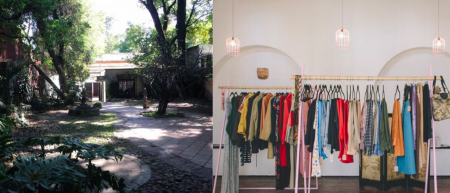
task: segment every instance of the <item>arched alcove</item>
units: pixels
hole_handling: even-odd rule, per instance
[[[225,56],[218,61],[214,66],[213,91],[213,126],[213,144],[219,144],[223,122],[224,113],[221,109],[221,90],[218,89],[218,86],[227,85],[230,78],[232,86],[290,86],[294,83],[290,79],[290,75],[299,74],[301,70],[300,66],[287,54],[275,48],[266,46],[248,46],[242,48],[239,56],[235,57]],[[241,175],[273,175],[273,166],[274,160],[267,158],[267,150],[263,150],[252,158],[252,162],[257,159],[258,164],[246,164],[240,168]],[[263,81],[257,78],[257,67],[269,68],[269,78]],[[213,159],[217,158],[217,152],[215,149]],[[238,93],[244,90],[230,90]],[[222,167],[219,167],[219,171],[221,172]],[[274,89],[269,92],[276,92]]]

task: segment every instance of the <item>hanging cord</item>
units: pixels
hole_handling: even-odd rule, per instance
[[[233,40],[235,36],[234,35],[234,0],[232,0],[232,34]]]
[[[342,1],[342,28],[340,29],[344,29],[343,26],[343,0]]]
[[[441,23],[439,23],[440,17],[440,10],[439,12],[440,1],[438,0],[438,38],[440,38],[440,33],[439,32],[440,28],[439,24]]]

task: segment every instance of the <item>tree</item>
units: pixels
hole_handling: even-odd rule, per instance
[[[144,49],[144,55],[134,57],[136,61],[145,66],[143,72],[152,81],[158,80],[158,92],[164,92],[159,94],[159,105],[157,114],[165,114],[166,110],[171,94],[176,89],[180,94],[192,84],[185,84],[187,80],[202,81],[204,76],[200,73],[187,73],[189,70],[192,62],[186,60],[186,39],[189,27],[205,20],[212,12],[212,0],[192,0],[189,5],[190,9],[187,9],[187,0],[139,0],[149,12],[154,24],[154,33],[151,33],[147,45],[152,45],[156,49]],[[176,21],[175,30],[169,28],[171,21]],[[158,74],[154,74],[151,70],[159,72]]]
[[[41,61],[46,61],[47,56],[50,60],[50,64],[46,63],[46,65],[51,65],[51,69],[56,71],[59,76],[59,82],[60,88],[64,94],[68,93],[68,81],[84,81],[89,75],[86,64],[93,62],[95,57],[102,52],[101,41],[95,42],[92,40],[98,40],[101,35],[102,26],[100,21],[94,18],[99,18],[99,14],[89,14],[93,12],[84,1],[68,0],[55,1],[53,10],[44,9],[32,13],[32,17],[35,22],[35,30],[33,33],[35,37],[33,42],[36,46],[34,52],[36,56],[39,56]],[[65,97],[59,93],[60,98]]]
[[[142,46],[145,37],[146,31],[141,25],[139,25],[133,24],[129,22],[128,25],[129,26],[126,30],[124,35],[124,39],[120,41],[119,45],[118,46],[119,52],[123,53],[138,52],[139,52]]]
[[[73,81],[84,81],[89,75],[86,65],[92,62],[96,56],[102,52],[104,48],[103,41],[101,34],[103,30],[103,15],[94,12],[84,0],[80,1],[74,0],[53,0],[43,1],[21,0],[14,0],[10,1],[0,1],[0,5],[6,13],[2,12],[0,22],[10,34],[4,33],[3,35],[10,38],[24,38],[29,45],[28,49],[33,50],[33,56],[29,55],[29,61],[33,67],[37,69],[41,75],[49,82],[57,93],[59,97],[64,99],[68,91],[68,82]],[[40,60],[43,66],[47,66],[52,72],[56,72],[59,76],[59,82],[60,88],[57,87],[41,67],[32,62],[36,60]]]
[[[119,38],[118,36],[111,33],[111,28],[114,22],[114,17],[108,16],[107,17],[106,15],[104,24],[105,26],[105,53],[112,53],[118,49],[119,42]]]

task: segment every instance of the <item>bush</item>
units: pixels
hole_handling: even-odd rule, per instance
[[[119,88],[118,90],[119,86],[119,82],[117,81],[113,81],[115,82],[110,82],[106,87],[106,91],[108,99],[117,98],[118,98],[119,92],[118,94]]]
[[[101,158],[104,159],[114,159],[117,163],[124,157],[118,152],[108,146],[104,146],[88,143],[84,143],[77,139],[55,137],[50,139],[38,138],[29,138],[25,145],[39,145],[42,147],[46,145],[53,144],[58,144],[57,150],[62,154],[55,158],[45,159],[45,150],[43,147],[41,156],[30,155],[26,156],[19,156],[13,163],[13,167],[8,167],[4,165],[0,165],[0,192],[58,192],[98,192],[109,187],[119,192],[129,192],[124,183],[124,179],[118,177],[108,171],[104,171],[99,167],[92,163],[92,160]],[[88,163],[86,168],[78,164],[80,158]]]
[[[97,102],[92,106],[100,109],[102,109],[102,103],[98,102]]]

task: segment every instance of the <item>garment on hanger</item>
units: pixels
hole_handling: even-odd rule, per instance
[[[403,105],[402,120],[404,144],[404,155],[402,156],[397,156],[397,160],[398,172],[402,172],[402,173],[410,175],[411,174],[416,174],[416,169],[414,151],[413,139],[411,123],[411,116],[410,111],[409,100],[406,100]]]
[[[230,140],[232,139],[233,132],[234,128],[235,118],[236,120],[237,104],[237,97],[233,97],[230,95],[226,100],[225,105],[230,105],[227,107],[225,107],[228,112],[227,117],[226,115],[227,121],[225,129],[227,133]]]
[[[222,193],[237,192],[239,191],[239,148],[231,143],[231,136],[228,136],[232,133],[227,130],[224,142],[223,163],[222,183],[221,190]],[[237,98],[235,95],[232,99],[230,95],[225,102],[225,112],[227,116],[226,122],[226,128],[228,129],[235,125],[234,123],[235,121],[233,118],[232,114],[236,112],[233,111],[237,110],[236,105]]]
[[[360,128],[361,126],[360,132],[361,130],[360,138],[361,136],[360,150],[364,150],[365,135],[366,129],[367,112],[367,108],[368,102],[366,101],[364,101],[364,103],[362,107],[361,117]]]
[[[423,113],[424,123],[423,121],[424,127],[423,125],[424,133],[423,140],[424,142],[428,142],[428,139],[432,138],[432,112],[432,104],[430,96],[430,90],[427,82],[423,87]]]
[[[342,147],[340,150],[340,161],[343,163],[353,163],[353,155],[350,155],[347,153],[348,151],[349,137],[348,127],[349,127],[348,123],[349,119],[349,101],[347,100],[345,101],[343,101],[343,109],[342,107],[343,113],[343,126],[344,126],[340,131],[341,135],[341,139]]]
[[[320,100],[317,100],[317,103],[315,111],[313,128],[314,130],[314,139],[313,150],[312,165],[311,176],[315,176],[320,177],[321,175],[321,171],[319,159],[319,155],[318,138],[319,140],[318,133],[318,129],[320,122],[319,116],[321,113],[321,106],[322,104]]]
[[[376,130],[376,133],[374,141],[375,141],[374,149],[374,153],[376,156],[380,156],[384,155],[384,153],[381,149],[381,144],[380,140],[381,136],[380,135],[381,114],[382,114],[381,104],[378,100],[376,104],[377,105],[377,109],[376,114],[377,112],[377,117],[375,121],[377,122],[375,130]]]
[[[331,102],[330,112],[329,116],[328,131],[328,144],[330,144],[330,153],[333,154],[334,152],[339,150],[339,118],[338,114],[337,101],[339,99],[332,99]]]
[[[392,135],[392,142],[394,149],[394,155],[397,156],[404,156],[404,143],[403,139],[402,122],[401,116],[400,103],[398,99],[394,100],[394,104],[392,116],[392,125],[391,129]]]
[[[416,122],[417,124],[416,117],[417,116],[416,109],[416,85],[413,84],[411,85],[412,89],[412,102],[410,104],[412,112],[411,111],[412,122],[413,140],[414,150],[416,150],[416,133],[417,135],[416,128]]]
[[[310,100],[306,100],[308,101],[302,101],[302,110],[301,125],[303,133],[300,133],[299,138],[300,136],[300,161],[301,159],[299,171],[301,174],[303,178],[309,178],[311,173],[309,173],[309,169],[311,165],[311,161],[310,163],[311,158],[310,154],[307,149],[309,148],[309,143],[308,145],[305,141],[305,137],[307,132],[308,118],[308,114],[310,106],[312,101]]]
[[[259,106],[260,102],[265,95],[265,93],[260,93],[259,95],[255,97],[253,101],[251,115],[250,115],[248,131],[249,131],[248,138],[248,140],[253,141],[255,137],[257,128],[258,121],[260,117],[260,112],[261,106]],[[256,153],[258,152],[254,152],[252,153]],[[253,143],[252,144],[253,146]]]
[[[327,110],[327,100],[321,100],[321,110],[319,114],[320,120],[318,128],[318,139],[319,139],[318,143],[319,153],[319,157],[321,165],[322,165],[322,161],[325,159],[327,159],[327,157],[323,150],[324,145],[324,141],[326,138],[326,134],[325,130],[327,130]],[[325,143],[327,142],[326,140]]]
[[[373,102],[370,98],[367,103],[367,110],[366,125],[364,137],[364,155],[371,156],[373,153],[373,125],[374,127],[373,122]]]
[[[391,131],[389,127],[389,120],[387,106],[386,100],[383,97],[381,104],[381,110],[380,131],[380,148],[382,151],[386,151],[389,153],[394,153],[394,151],[392,143]]]
[[[351,100],[349,103],[349,110],[348,129],[348,135],[347,154],[350,155],[356,155],[357,151],[357,149],[359,149],[360,138],[359,131],[360,130],[358,122],[358,115],[357,104],[356,100]]]
[[[243,103],[239,109],[241,113],[241,115],[238,128],[238,133],[244,136],[245,141],[247,141],[247,134],[246,136],[247,128],[247,115],[249,111],[249,107],[250,99],[254,97],[256,95],[251,93],[245,98],[245,99]]]
[[[307,119],[308,119],[307,124],[305,140],[305,145],[309,145],[308,149],[308,152],[312,152],[314,147],[314,140],[315,136],[314,127],[315,116],[316,106],[317,100],[313,100],[309,108]]]
[[[237,108],[235,110],[235,121],[233,124],[233,130],[231,138],[232,138],[232,143],[235,144],[239,147],[241,147],[241,141],[243,138],[243,136],[237,132],[238,130],[239,121],[241,116],[241,112],[238,110],[242,103],[243,103],[244,97],[245,96],[239,95],[236,100],[236,106]]]

